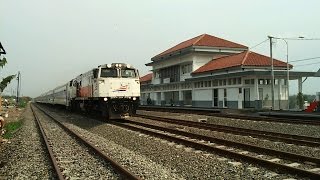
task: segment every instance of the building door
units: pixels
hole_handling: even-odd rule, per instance
[[[259,88],[259,100],[263,101],[263,88]]]
[[[250,106],[250,88],[244,88],[244,108],[249,108]]]
[[[218,89],[213,89],[213,107],[218,107]]]

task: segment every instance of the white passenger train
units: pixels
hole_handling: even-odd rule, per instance
[[[113,63],[111,64],[101,65],[83,74],[81,74],[67,83],[39,96],[40,97],[35,98],[35,102],[41,103],[62,105],[72,110],[79,110],[89,112],[100,112],[105,117],[109,119],[121,119],[136,113],[136,110],[139,104],[140,91],[139,71],[128,64],[120,63]]]

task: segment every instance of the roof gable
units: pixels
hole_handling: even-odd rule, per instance
[[[247,49],[248,47],[245,46],[240,44],[236,43],[223,39],[213,36],[207,34],[203,34],[185,41],[180,43],[153,57],[154,58],[166,55],[167,54],[181,50],[188,47],[195,46],[215,47],[235,48],[243,48]]]
[[[153,73],[150,73],[140,78],[140,82],[145,82],[153,80],[152,79],[152,77]]]
[[[224,69],[234,67],[241,66],[270,67],[271,65],[270,57],[265,56],[254,52],[248,51],[244,51],[244,52],[234,55],[227,56],[211,60],[211,61],[197,69],[197,70],[193,72],[193,74],[206,72]],[[287,63],[274,59],[274,67],[286,67]],[[292,65],[288,65],[291,67],[292,69]]]

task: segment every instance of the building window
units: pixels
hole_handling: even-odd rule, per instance
[[[212,84],[213,87],[218,86],[218,80],[214,80],[213,79]]]
[[[232,82],[233,85],[237,84],[237,79],[235,78],[232,79],[233,83]]]
[[[245,79],[245,84],[254,84],[254,79]]]
[[[259,85],[263,85],[265,82],[264,81],[266,80],[262,79],[259,79],[258,83]]]
[[[182,67],[182,74],[186,74],[192,72],[192,64],[185,64],[187,65],[182,65],[181,69]]]
[[[238,84],[242,84],[241,79],[242,78],[237,78]]]

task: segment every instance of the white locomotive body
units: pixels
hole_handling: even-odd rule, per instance
[[[115,63],[98,66],[99,67],[80,75],[70,81],[66,84],[58,87],[51,91],[40,96],[34,99],[36,102],[63,105],[72,110],[78,110],[85,111],[89,113],[98,112],[109,119],[119,119],[127,117],[135,113],[139,103],[140,91],[140,84],[138,70],[127,64],[121,63]]]

